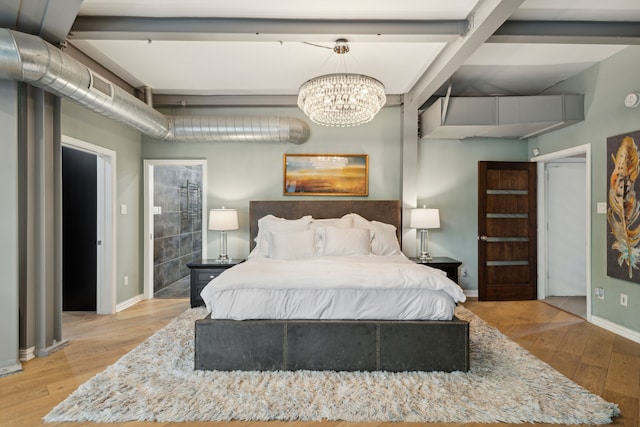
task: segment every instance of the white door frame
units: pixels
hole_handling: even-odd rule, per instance
[[[547,277],[548,269],[548,241],[547,236],[548,230],[546,226],[548,218],[547,211],[548,194],[545,170],[548,163],[572,156],[585,155],[585,171],[586,201],[585,205],[586,225],[586,247],[587,247],[585,264],[586,268],[586,299],[587,321],[591,321],[591,217],[590,213],[591,199],[591,144],[582,145],[535,157],[530,160],[537,162],[537,174],[538,186],[537,191],[538,239],[538,252],[537,256],[538,270],[538,299],[544,299],[547,293],[548,285]]]
[[[96,238],[100,243],[97,247],[97,276],[96,280],[97,288],[97,297],[96,306],[98,314],[114,314],[116,310],[116,285],[115,281],[116,275],[116,218],[115,205],[117,184],[116,177],[116,166],[117,156],[115,151],[67,136],[62,134],[61,140],[62,146],[85,152],[97,156],[97,234]]]
[[[144,261],[143,274],[144,290],[143,299],[152,299],[154,293],[153,278],[154,280],[153,262],[154,258],[153,231],[153,209],[154,203],[153,199],[154,179],[153,168],[157,165],[167,165],[202,166],[202,193],[203,197],[202,206],[202,258],[207,259],[207,229],[206,225],[207,199],[207,159],[150,159],[143,160],[144,178],[144,189],[143,194],[144,202],[144,235]]]

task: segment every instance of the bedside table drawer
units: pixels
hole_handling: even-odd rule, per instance
[[[200,294],[207,284],[226,270],[244,261],[244,259],[235,259],[222,262],[217,260],[201,259],[187,263],[187,266],[190,270],[190,297],[191,307],[194,307],[204,305],[204,302],[200,296]]]
[[[206,284],[214,278],[216,277],[224,271],[224,269],[212,269],[210,270],[194,270],[195,276],[195,282],[198,284],[202,283]]]

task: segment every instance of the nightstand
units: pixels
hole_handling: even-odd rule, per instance
[[[227,269],[232,267],[244,261],[244,259],[234,259],[224,262],[219,261],[216,259],[202,259],[189,262],[187,266],[190,270],[190,299],[191,307],[201,306],[205,304],[200,295],[203,288],[214,278]]]
[[[425,265],[442,270],[446,273],[448,278],[457,283],[458,283],[458,267],[463,263],[451,258],[445,257],[434,257],[429,261],[422,261],[415,257],[412,257],[411,260],[419,264]]]

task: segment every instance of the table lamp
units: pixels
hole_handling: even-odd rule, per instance
[[[209,215],[209,230],[220,231],[220,254],[217,261],[224,262],[228,262],[229,258],[227,254],[227,231],[236,230],[239,228],[237,210],[233,209],[225,209],[223,206],[222,209],[211,209]]]
[[[436,229],[440,227],[439,209],[427,209],[424,205],[423,208],[415,208],[411,210],[410,227],[418,229],[418,259],[421,261],[430,261],[432,258],[429,252],[429,248],[428,229]]]

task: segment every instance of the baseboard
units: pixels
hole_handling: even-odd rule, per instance
[[[28,361],[36,357],[34,353],[35,351],[35,346],[33,346],[28,348],[19,350],[19,360],[22,361]]]
[[[130,299],[116,305],[116,312],[119,312],[131,307],[144,299],[142,294],[140,294]]]
[[[49,347],[43,348],[35,349],[34,353],[36,357],[45,357],[50,355],[60,350],[69,344],[69,340],[56,341],[55,339]]]
[[[22,366],[20,363],[16,363],[18,364],[15,364],[3,367],[0,368],[0,377],[12,374],[18,372],[22,371]]]
[[[635,331],[605,319],[592,315],[591,318],[591,323],[592,323],[609,331],[617,334],[640,344],[640,332]]]
[[[478,290],[471,290],[463,289],[463,291],[466,297],[471,298],[477,298],[479,294],[478,295]]]

